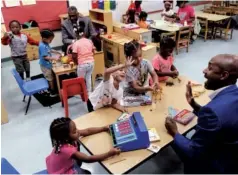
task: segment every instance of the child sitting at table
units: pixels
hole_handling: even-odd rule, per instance
[[[169,78],[168,77],[176,78],[179,74],[179,73],[176,68],[173,64],[174,60],[173,55],[172,57],[173,50],[175,47],[175,41],[171,38],[167,37],[163,37],[160,43],[160,52],[156,55],[155,56],[152,61],[152,64],[156,73],[157,73],[159,81],[165,81]]]
[[[159,88],[158,83],[158,79],[156,74],[150,62],[145,59],[142,59],[142,52],[141,45],[136,41],[134,40],[128,43],[125,43],[124,48],[125,53],[126,57],[131,59],[133,60],[133,64],[127,69],[126,74],[126,86],[124,89],[124,97],[128,96],[132,96],[145,95],[146,92],[151,91],[157,90]],[[150,73],[154,83],[153,82],[152,87],[148,86],[148,82],[147,80]]]
[[[163,20],[168,21],[175,21],[175,17],[174,12],[171,8],[171,4],[172,5],[169,1],[164,1],[164,8],[165,8],[161,14]]]
[[[132,9],[128,11],[127,15],[126,24],[136,23],[136,21],[135,10],[132,10]]]
[[[24,71],[26,74],[26,80],[29,81],[30,79],[30,63],[27,57],[26,46],[27,48],[27,43],[31,44],[32,45],[39,45],[39,41],[36,41],[26,34],[22,33],[21,30],[21,26],[20,22],[16,20],[12,20],[9,24],[9,29],[12,31],[9,33],[5,32],[3,38],[2,36],[1,43],[4,45],[9,45],[11,49],[11,56],[17,72],[18,72],[22,79],[24,79]]]
[[[138,24],[140,28],[145,28],[145,29],[149,28],[149,26],[146,21],[148,14],[146,12],[142,11],[139,16],[139,20]]]
[[[125,64],[117,65],[109,68],[105,70],[104,76],[104,80],[99,84],[89,97],[89,99],[87,103],[88,111],[91,112],[95,110],[103,107],[110,106],[122,112],[127,112],[125,108],[120,105],[120,102],[123,97],[123,90],[120,86],[120,84],[125,78],[125,71],[124,69],[132,65],[134,61],[131,60],[133,59],[128,59]]]
[[[73,60],[77,60],[74,62],[76,62],[78,66],[77,69],[77,73],[78,77],[83,77],[85,80],[87,88],[88,94],[92,93],[91,92],[91,85],[92,79],[91,79],[94,67],[94,52],[95,48],[91,40],[87,39],[84,32],[85,30],[85,23],[82,21],[80,21],[79,24],[78,34],[80,39],[76,41],[73,45],[73,52],[72,56]]]
[[[83,137],[95,134],[102,132],[108,132],[109,128],[108,126],[102,127],[89,128],[81,130],[77,130],[75,123],[69,118],[58,118],[53,121],[50,126],[50,135],[52,143],[53,149],[49,156],[47,156],[46,160],[47,172],[50,174],[92,174],[88,171],[80,168],[82,163],[83,162],[87,163],[91,163],[104,160],[110,157],[115,155],[120,154],[120,150],[117,148],[113,148],[106,153],[98,155],[89,156],[81,152],[80,151],[80,146],[79,137]]]
[[[51,48],[49,44],[51,43],[54,37],[54,32],[48,29],[44,29],[46,30],[42,30],[41,33],[42,40],[39,45],[39,62],[42,72],[44,76],[47,80],[49,84],[50,88],[50,96],[53,97],[57,96],[54,84],[54,78],[52,68],[52,62],[50,61],[57,60],[61,57],[62,54],[59,52],[52,49]],[[52,53],[56,54],[59,56],[57,57],[52,57]]]
[[[194,9],[191,5],[187,4],[189,2],[187,1],[177,1],[177,5],[179,8],[176,18],[180,23],[184,25],[184,23],[187,23],[187,25],[192,26],[195,19],[195,13]]]

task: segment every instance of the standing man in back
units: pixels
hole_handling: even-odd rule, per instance
[[[77,39],[79,37],[77,32],[79,27],[79,22],[82,21],[85,23],[85,29],[84,33],[86,38],[92,38],[92,37],[97,35],[97,34],[91,21],[89,17],[85,17],[80,14],[75,6],[72,6],[68,8],[68,19],[64,20],[63,24],[62,25],[62,38],[63,46],[62,50],[66,53],[67,48],[70,44],[74,43]]]
[[[187,86],[186,98],[188,102],[193,108],[195,113],[198,117],[195,134],[189,139],[179,133],[175,121],[170,118],[166,118],[165,126],[172,137],[174,138],[173,147],[176,152],[184,163],[184,169],[185,173],[194,174],[200,174],[207,173],[218,174],[222,173],[227,174],[233,173],[238,174],[238,88],[236,84],[238,76],[238,56],[227,54],[221,54],[212,58],[209,63],[207,68],[203,72],[206,79],[205,88],[214,91],[210,96],[211,100],[207,105],[201,106],[194,101],[192,94],[191,83],[189,82]]]

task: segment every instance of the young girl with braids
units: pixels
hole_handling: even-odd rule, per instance
[[[52,60],[57,60],[61,57],[61,53],[52,49],[51,48],[49,44],[51,43],[54,37],[54,33],[51,30],[45,29],[41,31],[41,34],[42,40],[39,45],[39,62],[42,72],[44,76],[47,80],[49,84],[50,88],[50,96],[52,97],[56,96],[56,93],[54,85],[54,78],[52,68]],[[59,56],[57,57],[52,57],[52,53],[56,54]]]
[[[132,96],[145,95],[146,92],[156,90],[159,88],[158,83],[158,79],[153,67],[149,61],[145,59],[142,59],[142,52],[140,44],[136,41],[134,40],[128,43],[125,43],[124,48],[125,53],[126,57],[133,60],[133,64],[132,65],[128,67],[126,74],[126,79],[127,83],[125,88],[124,89],[124,97],[127,96]],[[148,78],[149,74],[152,77],[153,81],[152,87],[148,85]]]
[[[53,121],[50,126],[50,134],[53,147],[53,150],[50,155],[46,158],[46,162],[47,170],[49,174],[88,174],[89,172],[80,168],[82,162],[91,163],[104,160],[112,156],[119,154],[120,150],[117,148],[113,148],[106,153],[98,155],[89,156],[79,151],[80,144],[79,143],[79,137],[89,136],[90,135],[108,131],[108,126],[103,127],[87,128],[89,129],[79,130],[77,129],[75,123],[69,118],[58,118]]]
[[[79,27],[76,33],[78,36],[79,40],[76,41],[73,45],[73,53],[72,55],[73,61],[74,59],[77,64],[77,73],[78,77],[83,77],[85,80],[87,88],[88,94],[92,93],[91,92],[91,85],[92,79],[91,79],[94,67],[94,50],[96,49],[93,44],[93,42],[85,37],[85,32],[84,34],[85,28],[85,23],[82,21],[79,22]]]

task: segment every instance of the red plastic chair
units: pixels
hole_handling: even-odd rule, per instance
[[[88,100],[87,88],[86,87],[84,78],[79,77],[77,78],[70,79],[66,80],[63,80],[62,84],[63,88],[60,90],[60,94],[62,105],[65,109],[65,117],[67,117],[69,116],[68,105],[68,97],[76,95],[81,95],[82,100],[85,102],[89,101]]]

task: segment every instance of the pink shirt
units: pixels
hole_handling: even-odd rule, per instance
[[[172,56],[168,57],[168,59],[164,59],[159,55],[161,54],[157,54],[152,60],[152,64],[154,68],[155,69],[161,72],[171,72],[171,68],[173,64],[174,60]],[[164,81],[168,79],[168,77],[166,76],[164,77],[158,77],[159,82],[160,81]]]
[[[73,161],[72,156],[75,152],[79,151],[77,149],[77,147],[67,144],[66,144],[61,147],[60,148],[60,153],[56,154],[54,148],[50,155],[46,158],[46,162],[47,170],[49,174],[75,174],[78,172],[73,168],[74,166],[74,159]]]
[[[195,17],[195,13],[194,8],[190,5],[185,5],[185,7],[183,8],[179,8],[178,13],[178,15],[180,19],[180,23],[184,24],[184,21],[187,21],[191,18]],[[192,23],[187,22],[188,25],[192,25]]]
[[[94,46],[91,40],[90,40],[86,38],[82,38],[78,40],[73,44],[73,53],[77,53],[78,55],[78,64],[82,64],[89,63],[94,61],[93,52]]]

